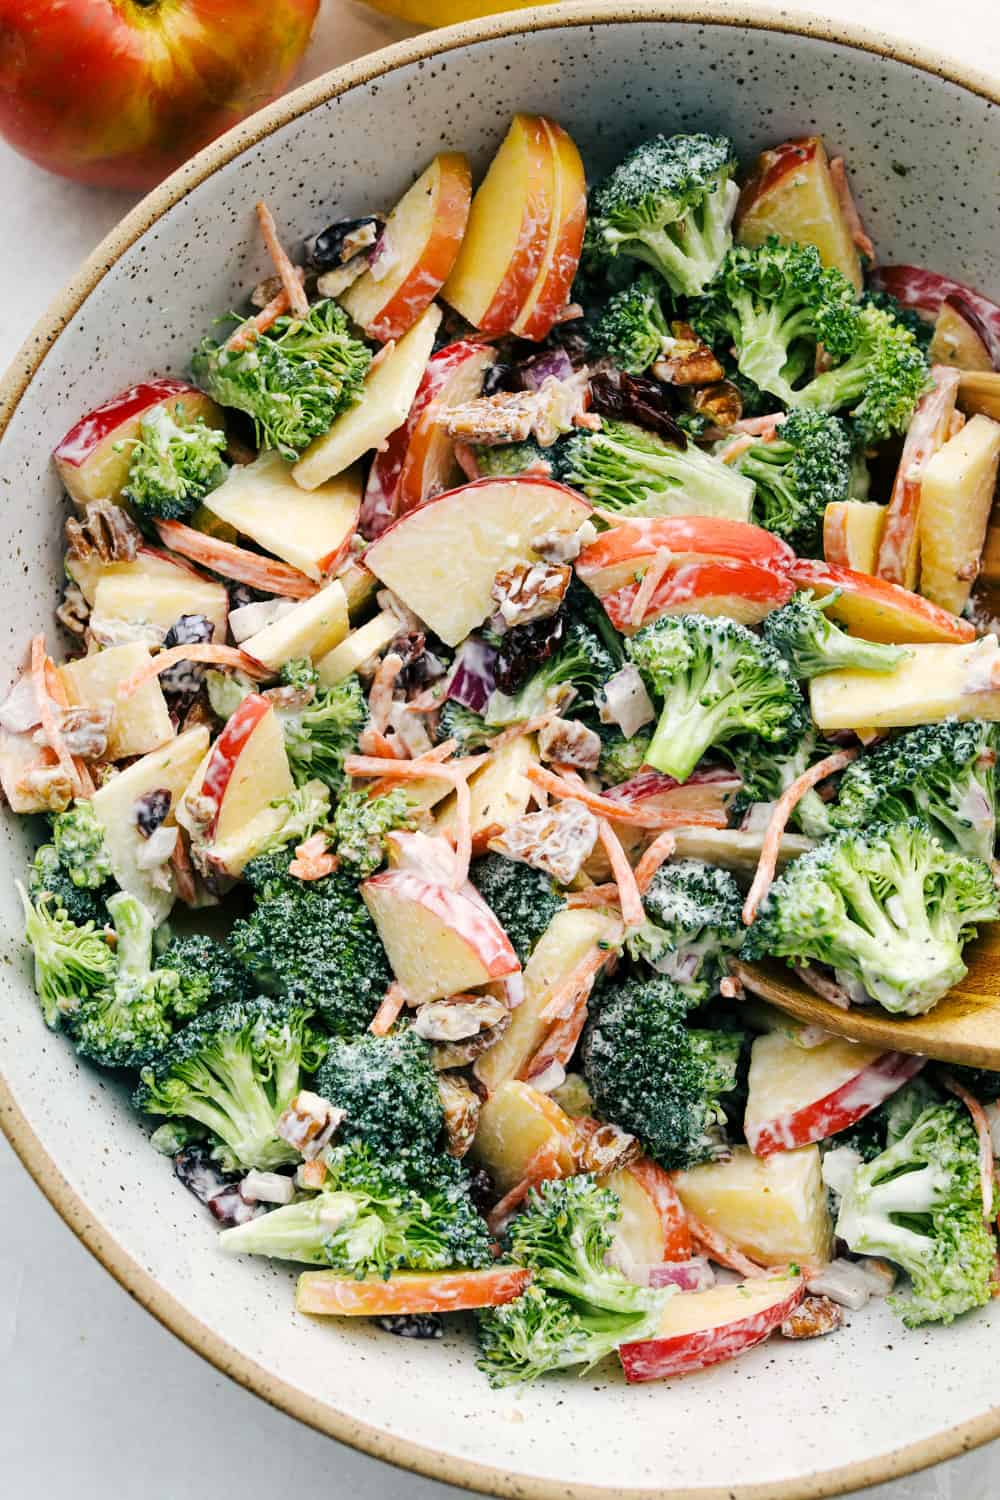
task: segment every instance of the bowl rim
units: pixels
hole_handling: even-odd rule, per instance
[[[0,380],[0,440],[31,381],[71,318],[121,257],[168,209],[235,156],[311,109],[409,64],[429,60],[472,44],[526,33],[570,27],[673,22],[746,28],[825,41],[899,62],[940,78],[1000,106],[1000,81],[954,58],[866,26],[751,0],[734,10],[729,0],[653,0],[631,5],[612,0],[566,0],[423,32],[343,65],[291,91],[212,142],[150,192],[110,231],[36,322]],[[500,1466],[444,1453],[352,1417],[278,1379],[197,1318],[105,1230],[47,1152],[0,1071],[0,1126],[26,1170],[77,1238],[126,1291],[171,1332],[220,1371],[285,1413],[360,1451],[426,1477],[476,1491],[524,1500],[565,1500],[566,1484],[541,1476],[511,1474]],[[578,1500],[785,1500],[819,1500],[908,1475],[1000,1437],[999,1405],[978,1416],[885,1454],[792,1479],[691,1489],[573,1484]]]

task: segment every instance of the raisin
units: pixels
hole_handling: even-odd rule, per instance
[[[145,794],[136,800],[133,809],[133,817],[139,833],[147,839],[161,826],[170,810],[172,799],[171,791],[166,788],[158,788]]]
[[[443,1335],[443,1321],[439,1315],[433,1313],[415,1314],[381,1315],[374,1319],[377,1325],[385,1331],[401,1337],[412,1339],[440,1339]]]
[[[347,263],[360,253],[371,255],[381,235],[383,223],[379,215],[369,215],[361,218],[338,220],[304,242],[305,259],[311,268],[321,272],[338,268]]]
[[[514,627],[503,635],[500,642],[495,670],[496,686],[502,693],[511,695],[547,660],[553,655],[562,642],[565,628],[563,615],[557,615]]]
[[[590,379],[591,409],[599,415],[632,422],[652,432],[683,450],[687,445],[686,435],[671,414],[670,405],[671,400],[670,387],[648,376],[633,376],[619,371],[598,373]]]
[[[164,648],[210,642],[214,634],[214,624],[203,615],[193,613],[181,616],[169,630],[164,641]],[[160,675],[160,685],[164,694],[195,694],[203,682],[204,668],[188,661],[179,661]]]

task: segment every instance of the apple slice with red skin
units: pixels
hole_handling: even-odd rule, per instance
[[[371,267],[341,296],[341,305],[370,338],[383,342],[399,338],[413,326],[433,300],[452,269],[460,249],[468,220],[471,198],[471,173],[467,158],[462,153],[450,152],[437,156],[390,213]]]
[[[424,1313],[446,1313],[502,1305],[518,1298],[531,1280],[531,1272],[524,1268],[506,1265],[486,1269],[437,1272],[396,1271],[387,1277],[369,1277],[362,1280],[330,1271],[305,1272],[299,1277],[296,1294],[296,1310],[303,1313],[343,1316],[384,1316]]]
[[[992,359],[992,368],[1000,367],[1000,306],[971,287],[952,278],[919,267],[904,265],[876,267],[871,277],[872,289],[888,292],[904,306],[916,310],[929,319],[936,318],[945,302],[950,300],[960,309],[967,320],[976,319],[976,331]]]
[[[764,1156],[821,1141],[851,1126],[883,1102],[920,1071],[926,1059],[834,1038],[815,1048],[804,1048],[777,1031],[757,1037],[752,1046],[744,1127],[747,1143],[756,1156]]]
[[[989,333],[972,304],[964,294],[954,293],[945,299],[938,313],[928,354],[932,363],[946,364],[966,371],[979,372],[992,372],[995,368]]]
[[[755,247],[773,233],[782,240],[815,245],[824,264],[840,270],[860,293],[863,284],[859,255],[834,182],[823,141],[816,136],[789,141],[760,154],[742,190],[733,224],[737,242]]]
[[[547,478],[482,479],[436,496],[401,517],[367,548],[363,562],[380,581],[395,592],[447,645],[456,646],[492,613],[495,605],[491,592],[497,571],[534,558],[532,542],[548,532],[574,533],[591,514],[590,503],[570,489]]]
[[[814,559],[798,559],[791,570],[790,579],[797,587],[809,590],[820,599],[838,590],[840,596],[828,607],[827,614],[854,634],[868,640],[893,644],[929,643],[967,643],[976,638],[972,625],[916,594],[884,579]]]
[[[214,810],[204,835],[207,840],[223,842],[277,798],[287,795],[293,788],[281,727],[271,703],[260,694],[249,694],[232,714],[212,747],[196,793],[208,800]]]
[[[687,1259],[692,1255],[692,1241],[686,1213],[668,1174],[648,1157],[641,1157],[603,1178],[601,1183],[617,1194],[622,1206],[622,1217],[615,1228],[615,1241],[635,1265]]]
[[[534,340],[544,340],[567,304],[579,263],[586,224],[587,194],[585,171],[578,149],[566,131],[552,120],[543,119],[542,123],[548,137],[554,170],[554,210],[543,262],[529,295],[514,324],[513,331],[518,336]]]
[[[806,1291],[802,1277],[790,1274],[713,1287],[706,1291],[676,1294],[664,1305],[658,1337],[640,1342],[623,1344],[618,1353],[629,1384],[690,1373],[737,1356],[765,1340],[801,1302]]]
[[[131,459],[132,441],[138,437],[140,423],[158,408],[166,407],[171,411],[179,405],[187,421],[201,416],[209,426],[224,430],[225,422],[221,410],[208,396],[187,383],[174,379],[160,379],[135,385],[109,399],[76,422],[55,448],[53,457],[64,486],[72,499],[82,506],[99,497],[117,501],[126,482]]]
[[[463,472],[455,456],[455,443],[440,424],[440,414],[449,408],[474,399],[481,394],[485,373],[496,362],[496,349],[486,344],[463,341],[440,351],[428,364],[428,375],[435,368],[418,416],[411,429],[399,477],[398,514],[404,514],[430,498],[462,482]]]
[[[633,609],[640,583],[629,584],[603,598],[604,609],[615,628],[627,635],[663,616],[696,613],[711,617],[726,617],[745,625],[757,624],[774,610],[790,600],[796,590],[786,575],[754,564],[723,560],[692,562],[668,569],[648,600],[641,620],[633,621]]]
[[[578,576],[600,598],[636,581],[662,549],[669,552],[672,566],[698,561],[733,561],[751,564],[786,574],[795,560],[795,553],[785,542],[762,528],[740,521],[717,517],[680,516],[633,519],[613,526],[582,550],[575,565]]]

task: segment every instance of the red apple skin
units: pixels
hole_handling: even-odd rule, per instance
[[[924,1058],[891,1051],[883,1055],[826,1096],[794,1111],[784,1118],[765,1122],[755,1128],[747,1125],[746,1142],[755,1156],[763,1157],[823,1140],[844,1130],[875,1108],[921,1070],[925,1062]]]
[[[0,0],[0,132],[10,145],[46,170],[92,185],[129,190],[150,188],[207,143],[285,90],[308,43],[320,0],[76,0]]]
[[[520,970],[520,964],[506,934],[488,905],[482,900],[473,901],[461,891],[455,891],[440,883],[415,874],[411,871],[397,868],[385,871],[364,882],[361,890],[390,890],[400,901],[422,906],[438,918],[442,925],[458,933],[476,955],[490,979],[499,979]]]
[[[967,644],[976,637],[972,625],[920,596],[884,579],[814,559],[798,559],[790,573],[791,581],[798,587],[809,590],[821,598],[839,589],[839,597],[828,609],[830,617],[865,639],[894,644],[929,643]]]
[[[230,717],[215,743],[200,788],[200,794],[213,802],[215,811],[205,837],[211,839],[215,835],[226,789],[242,752],[261,720],[271,708],[269,701],[259,694],[249,694]]]
[[[547,224],[556,207],[548,196],[554,177],[552,166],[554,149],[541,118],[524,116],[525,125],[533,144],[536,169],[524,210],[518,242],[505,274],[479,324],[481,332],[504,333],[510,330],[542,267],[548,239]]]
[[[654,1204],[664,1235],[664,1260],[688,1260],[693,1253],[692,1242],[687,1216],[678,1194],[668,1173],[649,1158],[643,1156],[630,1163],[625,1169],[642,1187]]]
[[[871,278],[872,289],[887,291],[904,305],[930,317],[935,317],[946,300],[952,302],[971,323],[975,319],[975,329],[996,367],[1000,367],[1000,306],[973,288],[952,278],[909,264],[875,268]]]
[[[800,1278],[781,1298],[768,1307],[719,1327],[691,1331],[673,1336],[622,1345],[618,1352],[627,1381],[631,1384],[690,1373],[732,1358],[762,1342],[790,1315],[803,1299],[806,1290]],[[697,1293],[680,1293],[689,1296],[701,1295]]]
[[[587,193],[584,167],[575,143],[556,122],[543,117],[542,123],[548,138],[554,164],[558,192],[554,212],[556,220],[542,266],[530,295],[535,295],[534,306],[518,315],[513,331],[520,336],[538,341],[547,336],[568,301],[581,256],[587,217]]]
[[[795,561],[795,554],[787,544],[762,528],[740,521],[713,517],[680,516],[674,517],[641,518],[613,526],[582,550],[576,564],[577,574],[599,597],[634,579],[635,564],[652,560],[658,550],[666,548],[674,562],[725,560],[749,563],[785,574]]]
[[[687,563],[668,570],[652,594],[641,621],[633,623],[631,617],[633,605],[640,585],[633,583],[605,597],[602,601],[609,618],[616,629],[628,635],[662,616],[697,612],[711,617],[725,616],[745,625],[757,624],[773,610],[788,602],[795,590],[786,576],[757,565],[724,560]]]
[[[399,479],[399,513],[404,514],[432,496],[453,487],[462,474],[454,454],[454,443],[437,422],[438,411],[475,398],[480,394],[485,373],[496,362],[496,350],[489,346],[468,341],[450,348],[462,352],[455,354],[430,395],[412,428]]]

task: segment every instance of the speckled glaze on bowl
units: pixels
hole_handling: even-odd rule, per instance
[[[881,37],[755,6],[645,4],[577,5],[520,13],[425,36],[343,69],[293,94],[210,147],[139,206],[103,244],[40,324],[7,376],[0,413],[6,684],[35,629],[51,628],[60,568],[61,494],[47,459],[54,442],[82,411],[143,375],[183,371],[196,336],[265,271],[251,208],[265,194],[281,225],[307,234],[332,218],[390,202],[437,149],[460,145],[482,166],[516,108],[551,112],[569,128],[597,172],[641,136],[659,129],[700,128],[731,133],[744,157],[790,135],[817,131],[847,157],[865,218],[884,257],[922,262],[1000,295],[1000,118],[996,85]],[[734,1363],[670,1383],[627,1389],[611,1364],[581,1379],[552,1379],[525,1393],[492,1392],[474,1370],[468,1332],[451,1326],[442,1343],[414,1344],[347,1322],[313,1323],[292,1312],[292,1276],[280,1267],[221,1258],[205,1214],[151,1151],[122,1091],[45,1030],[32,994],[13,891],[0,881],[4,968],[0,977],[0,1117],[27,1168],[83,1242],[154,1315],[218,1367],[290,1413],[365,1451],[437,1478],[514,1497],[660,1496],[672,1500],[806,1500],[903,1474],[1000,1434],[996,1373],[1000,1303],[952,1328],[906,1335],[884,1308],[856,1314],[835,1338],[800,1344],[772,1342]],[[29,840],[9,818],[1,831],[10,875],[22,870]]]

